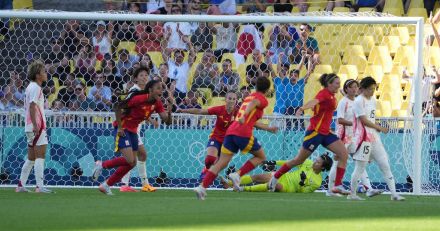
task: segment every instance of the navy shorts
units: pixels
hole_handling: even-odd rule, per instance
[[[303,143],[303,148],[304,148],[312,152],[313,152],[321,145],[325,147],[340,139],[335,135],[336,134],[330,133],[327,135],[323,135],[318,133],[318,132],[312,130],[308,130],[305,135]]]
[[[125,135],[124,137],[118,135],[117,132],[117,128],[115,128],[113,132],[113,136],[115,137],[115,152],[119,152],[120,150],[121,149],[131,147],[133,151],[137,151],[138,149],[138,136],[137,134],[124,129]]]
[[[221,149],[221,153],[226,154],[234,154],[238,152],[241,149],[242,153],[246,153],[259,150],[261,146],[258,141],[254,136],[249,137],[251,138],[237,136],[233,135],[229,135],[225,137],[222,148]]]
[[[217,149],[218,150],[218,154],[217,152],[218,156],[219,156],[221,150],[222,144],[223,143],[216,141],[218,140],[210,139],[209,140],[206,147],[208,148],[209,147],[213,147]]]

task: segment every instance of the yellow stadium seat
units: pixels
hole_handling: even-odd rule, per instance
[[[319,80],[320,74],[312,73],[310,76],[308,83],[305,85],[304,92],[304,103],[305,103],[314,98],[317,92],[322,89],[318,80]],[[311,111],[312,110],[307,110],[306,113],[306,115],[310,115]]]
[[[267,6],[266,9],[266,11],[264,12],[269,13],[273,13],[274,11],[274,7],[272,6]]]
[[[391,55],[392,56],[394,56],[396,52],[401,45],[400,44],[400,40],[399,36],[384,36],[382,41],[381,45],[386,45],[388,48]]]
[[[428,17],[427,12],[425,8],[410,8],[407,15],[411,17],[423,17],[425,21]]]
[[[390,74],[395,75],[402,76],[403,72],[405,68],[406,67],[396,64],[394,65],[393,66],[393,67],[390,73]]]
[[[213,96],[212,91],[210,88],[198,88],[197,90],[204,95],[204,98],[206,98],[208,105],[211,101]]]
[[[15,10],[18,9],[33,9],[33,1],[31,0],[19,0],[17,1],[12,1],[13,5],[13,9]]]
[[[362,46],[360,45],[350,45],[346,47],[344,51],[344,56],[347,55],[353,55],[351,56],[355,55],[358,56],[356,55],[360,55],[364,57],[365,57],[365,52]]]
[[[205,52],[198,52],[196,56],[195,64],[196,63],[200,63],[203,57],[204,53]]]
[[[387,7],[383,9],[383,13],[388,13],[395,16],[403,16],[404,12],[403,8],[393,7]]]
[[[345,51],[346,47],[350,45],[354,45],[355,42],[354,42],[351,34],[341,33],[336,36],[335,36],[334,40],[337,42],[333,44],[334,49],[336,49],[337,53],[337,54],[341,55]]]
[[[371,7],[360,7],[358,12],[376,12],[376,9]]]
[[[192,84],[194,79],[194,76],[197,65],[195,64],[191,66],[187,81],[187,89],[191,89]]]
[[[364,76],[369,76],[373,77],[379,84],[382,80],[384,75],[382,68],[382,66],[378,65],[368,65],[365,70],[364,72]]]
[[[341,65],[338,72],[338,75],[343,74],[345,74],[349,77],[347,78],[356,79],[358,78],[358,70],[356,66],[354,65]]]
[[[422,0],[416,1],[418,0],[411,0],[410,3],[409,8],[425,8],[424,3],[424,1]]]
[[[381,94],[380,101],[384,102],[389,102],[390,104],[389,109],[391,114],[392,109],[393,110],[400,110],[400,107],[402,103],[401,91],[400,93],[396,92],[391,93],[389,92],[381,92]],[[384,108],[381,107],[381,109],[384,113]]]
[[[164,62],[163,60],[162,53],[157,51],[158,52],[148,52],[148,53],[150,56],[153,63],[154,63],[158,68],[160,64]]]
[[[327,2],[326,1],[318,0],[310,0],[306,1],[303,2],[307,2],[311,6],[316,7],[314,6],[319,7],[322,9],[325,9],[327,5]]]
[[[333,73],[333,70],[331,65],[325,64],[320,64],[315,66],[314,73],[322,74],[329,73]]]
[[[384,8],[391,7],[402,8],[403,10],[404,5],[403,7],[403,2],[400,0],[386,0],[385,3]]]
[[[102,68],[102,61],[98,60],[96,60],[95,67],[95,71],[100,71]]]
[[[317,6],[311,6],[310,8],[309,6],[307,12],[311,12],[322,11],[326,8],[325,7]]]
[[[346,7],[334,7],[333,12],[350,12],[350,8]]]
[[[393,93],[397,91],[401,91],[401,77],[398,76],[400,75],[392,74],[386,74],[388,75],[384,75],[381,83],[379,87],[380,90],[382,91],[391,92]]]
[[[128,50],[130,54],[135,55],[137,55],[137,52],[135,50],[136,44],[135,42],[127,41],[120,41],[118,46],[117,49],[117,54],[120,50],[124,49]]]
[[[411,46],[400,46],[397,50],[393,60],[393,63],[397,64],[401,62],[405,57],[414,57],[414,48]]]
[[[375,45],[375,41],[373,36],[369,35],[365,35],[360,37],[359,45],[361,45],[362,46],[365,53],[365,56],[369,56],[370,52]]]
[[[404,100],[406,101],[403,101],[401,107],[400,106],[401,110],[407,110],[409,105],[409,101],[408,100]]]
[[[54,84],[55,89],[58,89],[60,87],[59,78],[57,77],[53,77],[52,80]]]
[[[240,77],[240,87],[248,85],[246,81],[246,69],[247,65],[245,64],[240,64],[238,68],[238,71],[237,71]]]
[[[340,67],[342,63],[341,58],[339,55],[340,54],[327,54],[321,53],[320,58],[320,63],[324,64],[328,64],[331,65],[333,70],[339,70]]]
[[[217,106],[225,104],[225,100],[224,97],[213,97],[211,101],[210,107],[211,106]]]
[[[359,73],[360,74],[362,74],[368,65],[367,59],[362,55],[346,55],[343,60],[343,64],[351,65],[355,65],[356,66]]]
[[[301,12],[300,11],[300,9],[298,7],[294,6],[292,9],[291,13],[293,14]]]
[[[381,45],[379,46],[374,46],[371,50],[370,55],[369,53],[368,59],[369,63],[372,63],[377,57],[384,56],[389,56],[389,50],[387,46]]]
[[[384,117],[390,117],[392,112],[391,105],[390,101],[379,100],[378,102],[379,108],[380,106],[381,116]]]
[[[377,109],[375,115],[376,113],[376,118],[384,117],[382,115],[382,113],[380,109],[379,109]]]
[[[267,100],[268,98],[268,103],[269,103],[267,107],[264,110],[264,114],[267,115],[272,115],[273,113],[273,111],[276,99],[274,98],[276,97],[268,97]]]
[[[408,27],[404,27],[403,26],[399,27],[392,27],[391,30],[390,35],[399,36],[400,44],[403,45],[407,45],[409,41],[410,37],[410,36],[409,32]]]

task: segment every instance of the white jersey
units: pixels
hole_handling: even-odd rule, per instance
[[[374,142],[380,140],[378,132],[375,129],[364,126],[359,119],[360,116],[366,116],[370,122],[375,123],[376,117],[375,119],[376,109],[376,100],[374,96],[367,100],[363,95],[358,95],[354,101],[353,109],[354,113],[354,138],[357,148],[363,141]]]
[[[46,127],[46,120],[44,112],[45,99],[43,94],[42,89],[36,82],[32,81],[27,87],[25,91],[25,98],[24,102],[25,112],[25,132],[32,132],[33,130],[33,126],[30,114],[30,104],[33,102],[37,104],[36,118],[36,122],[40,130],[44,130]]]
[[[346,97],[343,97],[339,102],[338,106],[337,107],[337,119],[341,118],[349,121],[352,122],[354,121],[354,115],[353,108],[354,100],[352,100]],[[345,126],[338,123],[337,124],[337,134],[340,139],[346,144],[352,142],[354,133],[353,130],[353,126]]]

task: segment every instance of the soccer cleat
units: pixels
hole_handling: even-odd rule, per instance
[[[268,190],[272,192],[274,192],[275,191],[278,180],[278,179],[275,178],[275,176],[272,176],[268,184]]]
[[[353,194],[351,194],[347,196],[347,199],[350,200],[354,200],[361,201],[365,200],[365,199]]]
[[[54,193],[53,191],[44,187],[36,187],[35,192],[38,193],[48,193],[46,194]]]
[[[219,176],[220,183],[221,183],[224,189],[228,189],[230,186],[227,179],[226,180],[223,176]]]
[[[406,199],[404,197],[397,194],[396,195],[392,195],[391,198],[392,201],[403,201]]]
[[[111,191],[110,187],[106,184],[100,184],[99,187],[99,191],[107,195],[111,196],[114,194]]]
[[[205,187],[204,189],[201,185],[199,186],[195,188],[194,187],[194,192],[195,192],[198,199],[201,200],[205,200],[205,199],[207,195]]]
[[[156,188],[149,184],[146,184],[142,187],[141,191],[144,192],[155,192],[156,190]]]
[[[137,192],[139,191],[127,185],[122,186],[120,188],[120,192]]]
[[[238,191],[240,192],[244,192],[244,187],[242,186],[240,186]]]
[[[338,193],[334,193],[329,190],[327,191],[326,192],[326,196],[329,197],[341,197],[344,196]]]
[[[240,185],[240,175],[236,172],[229,174],[229,178],[232,182],[233,186],[233,190],[235,191],[239,191]]]
[[[373,197],[379,195],[383,193],[383,190],[375,189],[371,189],[367,191],[366,194],[367,197]]]
[[[334,193],[338,193],[344,195],[349,195],[350,193],[350,191],[345,189],[342,185],[338,185],[340,186],[336,186],[332,188],[331,192]]]
[[[20,193],[27,193],[31,191],[26,188],[22,186],[18,186],[20,187],[16,187],[15,192]]]
[[[103,166],[102,168],[102,163],[101,161],[97,161],[96,160],[95,165],[92,176],[93,181],[96,182],[101,174],[102,172]]]

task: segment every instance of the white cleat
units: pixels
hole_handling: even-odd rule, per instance
[[[397,194],[396,195],[392,195],[391,198],[392,201],[403,201],[406,199],[404,197]]]
[[[99,187],[99,191],[109,196],[113,196],[113,193],[111,191],[110,186],[109,186],[106,184],[100,184]]]
[[[204,189],[201,185],[195,188],[194,189],[193,191],[195,192],[198,199],[201,200],[205,200],[205,199],[207,195],[205,187]]]
[[[17,187],[16,186],[15,192],[20,193],[27,193],[31,191],[26,188],[22,186],[20,187],[21,186]]]
[[[371,189],[367,191],[366,194],[367,197],[373,197],[379,195],[383,193],[383,190],[375,189]]]
[[[38,193],[48,193],[46,194],[54,193],[53,191],[44,187],[36,187],[35,192]]]
[[[338,193],[334,193],[328,190],[327,192],[326,190],[326,196],[329,197],[341,197],[344,196]]]
[[[240,186],[238,192],[244,192],[244,187],[242,186]]]
[[[228,175],[228,176],[231,181],[232,181],[233,185],[233,190],[235,191],[239,191],[240,185],[240,175],[237,173],[235,172]]]
[[[268,184],[268,189],[270,192],[274,192],[275,191],[278,180],[279,179],[277,179],[273,176],[272,176]]]
[[[101,174],[102,172],[103,167],[102,166],[102,161],[96,161],[95,164],[95,166],[93,170],[92,178],[94,182],[96,182]]]
[[[347,196],[347,199],[350,200],[354,200],[361,201],[365,200],[365,199],[353,194],[351,194]]]
[[[332,188],[331,192],[334,193],[345,195],[349,195],[351,193],[350,191],[345,189],[343,186],[344,185],[338,185],[340,186],[336,186]]]

